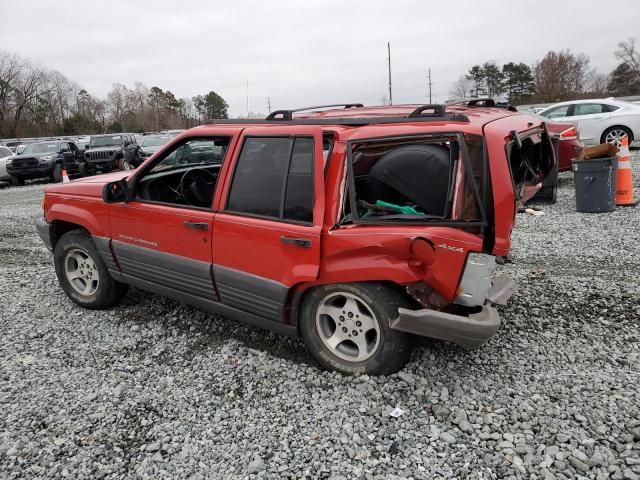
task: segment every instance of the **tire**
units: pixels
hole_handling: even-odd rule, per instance
[[[411,352],[411,338],[408,334],[390,329],[390,321],[397,316],[398,307],[404,304],[403,299],[397,292],[380,283],[355,283],[353,284],[335,284],[316,287],[305,295],[301,309],[298,323],[301,335],[308,350],[325,369],[348,374],[356,374],[385,375],[395,373],[408,362]],[[331,346],[331,342],[336,342],[335,347]]]
[[[14,186],[23,186],[25,182],[24,179],[19,178],[12,175],[10,177],[11,184]]]
[[[625,134],[628,136],[629,146],[634,140],[632,131],[626,127],[622,126],[614,126],[609,128],[604,131],[601,137],[601,143],[611,143],[619,147],[620,145],[619,140],[622,135]]]
[[[128,289],[128,285],[114,280],[109,273],[105,264],[100,256],[90,235],[85,230],[73,230],[63,235],[56,244],[54,251],[55,270],[60,284],[66,295],[75,303],[83,308],[96,310],[110,308],[123,298]],[[70,279],[75,275],[79,275],[74,279]]]
[[[62,172],[63,168],[61,164],[56,164],[54,167],[52,174],[52,177],[55,183],[56,181],[57,183],[62,182],[63,178],[62,177]]]
[[[78,165],[78,172],[80,177],[85,177],[89,175],[87,164],[88,163],[84,162]]]

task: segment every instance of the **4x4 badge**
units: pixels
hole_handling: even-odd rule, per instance
[[[464,253],[464,249],[460,247],[456,247],[448,245],[444,243],[437,245],[438,247],[443,249],[449,251],[460,253]]]

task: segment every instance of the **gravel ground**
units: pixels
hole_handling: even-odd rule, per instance
[[[388,377],[346,377],[319,370],[299,343],[132,289],[122,305],[109,311],[89,312],[73,305],[57,285],[50,253],[41,245],[32,222],[40,213],[41,185],[0,190],[0,283],[4,301],[0,307],[0,478],[247,478],[559,478],[640,479],[640,370],[639,335],[640,208],[619,208],[614,214],[575,214],[572,178],[563,174],[558,205],[544,207],[545,216],[519,215],[513,238],[513,262],[501,268],[519,281],[520,289],[502,313],[505,322],[497,336],[479,350],[468,352],[445,342],[421,340],[409,364],[401,373]],[[634,152],[636,194],[640,193],[640,153]],[[398,419],[388,416],[395,406],[406,411]]]

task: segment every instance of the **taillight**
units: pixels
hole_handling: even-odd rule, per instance
[[[560,140],[574,140],[578,138],[579,133],[577,127],[573,126],[560,133]]]

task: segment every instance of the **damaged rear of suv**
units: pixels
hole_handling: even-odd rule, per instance
[[[412,334],[448,340],[468,349],[480,346],[498,331],[501,321],[495,305],[505,304],[515,287],[511,280],[496,273],[496,258],[507,255],[520,197],[526,189],[539,185],[555,164],[553,148],[543,123],[529,115],[496,108],[430,105],[371,107],[351,103],[342,107],[276,111],[263,120],[231,120],[190,129],[133,171],[48,189],[44,199],[45,218],[37,222],[40,235],[54,251],[57,275],[66,294],[77,303],[88,308],[108,308],[132,285],[285,334],[302,337],[309,351],[326,368],[347,373],[389,374],[400,369],[410,356]],[[79,212],[86,211],[87,220],[81,223]],[[108,205],[98,208],[94,196]],[[83,196],[68,197],[81,189]]]

